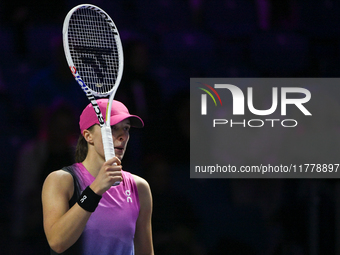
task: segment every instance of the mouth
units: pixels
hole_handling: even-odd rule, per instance
[[[124,151],[124,147],[114,147],[116,153],[123,153]]]

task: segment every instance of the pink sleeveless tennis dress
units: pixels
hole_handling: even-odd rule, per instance
[[[98,206],[89,219],[81,237],[82,241],[82,254],[87,255],[112,255],[130,255],[134,254],[134,238],[136,222],[139,214],[140,204],[136,184],[132,175],[122,170],[123,180],[118,186],[113,186],[103,194]],[[73,165],[73,167],[80,186],[80,193],[96,179],[87,171],[87,170],[82,163],[77,163]]]

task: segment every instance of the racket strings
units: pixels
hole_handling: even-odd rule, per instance
[[[116,82],[119,71],[121,58],[119,49],[115,37],[116,35],[111,26],[103,16],[95,10],[86,8],[82,8],[74,12],[70,20],[69,25],[68,36],[70,52],[71,56],[79,74],[88,87],[99,95],[101,94],[105,95],[113,89]]]

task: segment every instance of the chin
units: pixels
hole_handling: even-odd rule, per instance
[[[117,159],[118,158],[121,162],[123,158],[123,155],[116,155]]]

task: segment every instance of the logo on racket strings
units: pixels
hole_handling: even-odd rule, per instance
[[[98,47],[90,46],[76,45],[72,47],[76,53],[81,61],[83,65],[90,67],[94,73],[97,78],[95,85],[97,87],[102,87],[104,83],[104,79],[110,77],[107,77],[109,67],[107,61],[112,60],[112,55],[114,55],[114,48],[108,47]]]

